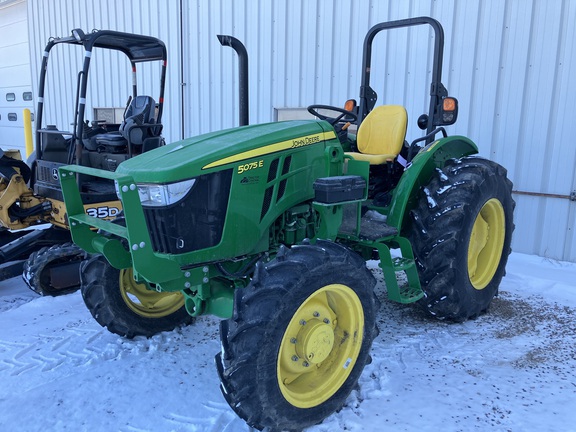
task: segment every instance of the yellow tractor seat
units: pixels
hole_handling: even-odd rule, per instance
[[[357,147],[360,152],[349,152],[345,153],[356,160],[369,161],[370,165],[379,165],[395,159],[400,152],[405,138],[407,126],[407,113],[405,107],[398,105],[383,105],[375,108],[366,116],[359,129],[357,135]]]

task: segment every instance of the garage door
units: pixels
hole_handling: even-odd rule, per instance
[[[15,148],[20,149],[23,155],[25,154],[23,113],[24,107],[33,110],[33,103],[29,54],[27,16],[27,1],[0,1],[0,145],[1,149]]]

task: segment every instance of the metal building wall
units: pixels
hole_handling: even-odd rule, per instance
[[[341,105],[346,98],[358,96],[363,38],[369,28],[377,22],[426,15],[439,19],[445,30],[444,84],[460,103],[460,116],[457,124],[448,128],[448,133],[467,135],[479,144],[481,155],[497,161],[506,167],[517,191],[530,194],[516,194],[516,230],[513,242],[513,250],[576,262],[576,203],[567,198],[576,188],[576,147],[568,135],[576,112],[576,86],[571,78],[576,76],[576,0],[183,0],[103,1],[87,0],[80,5],[72,0],[53,2],[29,0],[30,41],[40,54],[48,35],[67,34],[72,27],[107,28],[151,34],[165,40],[169,49],[168,105],[166,133],[172,139],[234,126],[238,123],[237,60],[231,48],[222,48],[216,38],[216,34],[231,34],[244,42],[250,55],[250,121],[256,123],[275,120],[275,109],[301,107],[314,103]],[[431,61],[429,49],[433,41],[431,31],[423,27],[378,36],[374,44],[372,83],[379,96],[379,103],[400,103],[408,108],[410,124],[407,139],[411,140],[423,134],[414,126],[418,115],[425,112]],[[120,79],[96,85],[111,94],[103,103],[111,103]]]

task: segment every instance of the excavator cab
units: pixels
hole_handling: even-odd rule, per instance
[[[58,167],[72,163],[112,171],[122,162],[131,157],[162,145],[164,141],[161,135],[167,55],[167,51],[163,42],[153,37],[107,30],[85,33],[79,29],[74,29],[68,37],[52,38],[45,47],[40,76],[36,117],[36,137],[35,160],[32,167],[33,174],[30,186],[36,195],[47,198],[52,204],[50,218],[52,223],[66,228],[65,212],[58,176]],[[123,53],[131,65],[132,94],[128,98],[122,121],[118,124],[113,121],[88,120],[87,96],[93,51],[110,50]],[[58,45],[75,45],[84,49],[84,55],[82,65],[76,76],[76,91],[71,130],[45,123],[45,93],[47,88],[48,62],[53,48]],[[113,182],[86,176],[79,176],[78,181],[89,207],[87,211],[103,217],[112,217],[119,213],[121,208],[116,196]],[[157,99],[150,95],[141,94],[137,79],[137,71],[140,64],[149,62],[160,62],[160,84]]]

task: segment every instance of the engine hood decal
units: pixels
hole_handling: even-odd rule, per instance
[[[332,131],[308,135],[268,145],[247,151],[215,161],[204,166],[202,169],[207,169],[247,159],[258,157],[285,150],[316,144],[336,137],[335,133]]]

